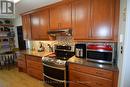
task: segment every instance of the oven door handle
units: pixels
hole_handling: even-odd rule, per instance
[[[65,80],[61,80],[55,79],[46,75],[43,73],[43,77],[44,76],[52,80],[57,81],[62,83],[67,82]]]
[[[48,67],[56,69],[65,70],[65,68],[61,68],[48,65],[44,63],[43,64],[43,65]]]

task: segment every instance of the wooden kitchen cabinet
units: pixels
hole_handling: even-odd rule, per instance
[[[60,29],[71,28],[72,17],[71,14],[72,13],[71,10],[71,3],[67,3],[63,4],[59,4],[51,7],[50,10],[50,29]]]
[[[49,22],[50,24],[49,19],[49,10],[47,9],[48,10],[43,10],[40,15],[40,30],[39,35],[40,33],[40,39],[43,40],[48,40],[49,38],[47,33],[49,29]]]
[[[23,31],[23,35],[25,40],[29,39],[30,41],[31,37],[31,30],[30,19],[30,15],[28,14],[24,14],[26,15],[22,15],[22,19]]]
[[[76,0],[72,2],[72,20],[73,32],[73,36],[75,40],[87,40],[94,41],[99,40],[99,41],[103,40],[110,41],[115,41],[115,39],[117,32],[115,26],[118,25],[117,21],[115,21],[117,16],[118,18],[119,16],[119,14],[117,10],[119,10],[117,6],[118,2],[118,0],[77,0],[76,2]]]
[[[117,85],[118,79],[117,81],[118,75],[118,71],[113,71],[107,70],[96,68],[86,66],[77,64],[69,63],[69,78],[70,84],[69,82],[69,87],[76,87],[76,85],[78,85],[82,87],[117,87]]]
[[[32,32],[32,40],[49,40],[49,38],[47,32],[48,30],[63,29],[69,28],[72,29],[73,33],[72,35],[74,39],[74,40],[87,41],[94,42],[92,41],[99,42],[116,42],[118,38],[119,10],[119,0],[62,0],[64,1],[51,5],[35,10],[31,12],[27,15],[25,13],[25,17],[23,14],[23,23],[25,38],[30,38]],[[31,23],[30,20],[30,14],[31,16]],[[31,25],[31,29],[30,27],[29,25]]]
[[[27,72],[26,65],[26,61],[25,56],[26,55],[22,54],[18,56],[17,67],[18,65],[18,70],[21,72],[25,72],[26,73]]]
[[[47,9],[37,12],[31,14],[31,18],[32,32],[32,39],[35,40],[48,40],[49,38],[47,32],[49,28],[49,11],[50,10]]]
[[[112,40],[114,36],[113,37],[114,31],[114,22],[115,14],[114,16],[115,8],[115,0],[92,0],[91,13],[92,18],[91,20],[92,24],[91,37],[93,39],[110,39]]]
[[[90,11],[90,0],[76,0],[78,1],[74,1],[72,4],[72,24],[73,32],[73,36],[75,40],[84,40],[89,39],[90,33],[89,35],[91,28],[90,23],[91,25],[90,21],[91,23],[90,18],[90,14],[91,16]]]
[[[43,78],[42,73],[42,58],[40,57],[38,57],[26,55],[27,67],[27,73],[32,76],[40,80],[44,79]]]
[[[36,13],[32,13],[31,16],[31,22],[32,36],[33,41],[34,40],[38,40],[39,38],[40,24],[40,12],[34,12]]]

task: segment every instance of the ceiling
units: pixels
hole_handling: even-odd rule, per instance
[[[16,14],[20,14],[31,10],[36,9],[41,7],[46,6],[50,4],[52,4],[63,0],[20,0],[20,2],[16,3],[15,10],[16,8]]]

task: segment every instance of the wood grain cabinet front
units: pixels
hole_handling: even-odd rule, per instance
[[[20,55],[18,58],[17,64],[18,68],[19,71],[22,72],[26,72],[27,71],[26,68],[26,62],[25,55]]]
[[[119,4],[119,0],[74,0],[72,3],[72,20],[73,34],[74,40],[80,40],[97,41],[116,41],[115,38],[117,38],[117,27],[114,26],[118,26],[118,21],[116,21],[119,17],[119,10],[118,12]]]
[[[32,32],[32,39],[35,40],[48,40],[49,38],[47,34],[47,32],[49,28],[49,10],[48,9],[44,9],[44,10],[36,12],[31,14],[31,18]]]
[[[69,63],[69,87],[72,87],[77,84],[81,85],[81,87],[83,86],[84,87],[117,87],[117,82],[118,74],[117,74],[118,72],[107,70],[95,68],[81,65],[77,64]]]
[[[114,8],[115,4],[115,0],[92,0],[91,10],[91,14],[92,18],[91,16],[92,20],[91,18],[92,23],[91,38],[94,39],[110,39],[112,40],[114,36],[113,37],[114,33],[114,27],[115,13],[114,14],[115,10],[115,6]]]
[[[75,40],[85,40],[89,39],[90,34],[89,34],[91,29],[90,22],[90,14],[91,16],[90,11],[90,0],[76,0],[78,1],[74,1],[72,4],[72,24],[73,32],[73,36]]]
[[[89,87],[89,86],[92,87],[112,87],[112,80],[107,79],[95,76],[88,74],[81,73],[74,70],[70,70],[69,73],[70,71],[70,78],[69,76],[70,82],[78,83],[79,84],[83,84]]]
[[[42,73],[42,58],[40,57],[38,57],[26,55],[27,67],[27,73],[32,76],[40,80],[44,79],[43,78]]]
[[[30,14],[24,14],[26,15],[22,15],[22,19],[23,31],[23,35],[25,40],[28,40],[29,39],[30,41],[31,37],[31,29],[30,18]]]
[[[72,17],[71,14],[71,3],[67,3],[63,4],[59,4],[51,7],[50,10],[50,29],[58,29],[71,28]]]

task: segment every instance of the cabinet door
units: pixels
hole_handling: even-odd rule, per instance
[[[25,40],[27,39],[31,39],[31,32],[30,19],[30,15],[29,14],[27,15],[23,15],[22,18],[23,31],[23,35]]]
[[[26,59],[24,54],[18,54],[17,57],[18,58],[17,62],[18,70],[24,72],[26,72],[27,67],[26,64]]]
[[[50,9],[50,29],[59,29],[59,14],[60,10],[59,12],[60,8],[57,7],[59,6],[55,6],[51,8]]]
[[[60,17],[59,22],[60,20],[59,28],[62,29],[67,28],[71,28],[72,18],[72,14],[71,16],[72,13],[71,8],[71,4],[67,3],[69,4],[64,4],[60,6],[59,5],[60,10],[59,14],[60,12],[59,16],[60,14]]]
[[[71,28],[71,19],[72,21],[71,16],[71,4],[59,4],[61,5],[52,6],[54,7],[50,8],[50,29],[60,29],[63,28],[61,29],[67,28]]]
[[[26,55],[27,67],[27,73],[32,76],[36,78],[41,80],[42,78],[42,70],[43,72],[42,67],[42,63],[41,58],[33,56],[30,56]]]
[[[39,39],[39,35],[40,25],[40,13],[38,12],[31,14],[31,20],[32,34],[32,39],[34,40],[38,40]]]
[[[105,78],[99,77],[89,74],[83,73],[73,70],[69,70],[70,77],[69,78],[70,82],[74,82],[74,83],[86,85],[86,87],[112,87],[112,80],[107,79]]]
[[[91,18],[90,13],[90,0],[78,0],[74,2],[73,1],[72,8],[72,21],[73,31],[73,35],[75,40],[84,40],[88,39],[88,38],[90,34],[89,35],[90,31],[88,30],[92,29],[90,27],[90,16]]]
[[[113,29],[114,25],[113,27],[114,21],[114,0],[92,0],[92,8],[91,6],[92,18],[91,16],[92,20],[92,29],[91,33],[92,35],[92,39],[112,39],[113,37],[113,31],[114,33]]]
[[[40,15],[40,28],[39,35],[40,35],[39,39],[41,40],[45,40],[49,39],[47,32],[49,29],[49,10],[47,9],[48,10],[43,10]]]

